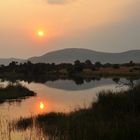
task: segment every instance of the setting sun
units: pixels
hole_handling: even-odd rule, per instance
[[[42,111],[45,107],[44,103],[42,102],[40,102],[40,108]]]
[[[44,35],[44,31],[43,30],[39,30],[37,33],[37,34],[39,37],[43,37]]]

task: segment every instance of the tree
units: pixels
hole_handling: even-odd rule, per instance
[[[92,65],[92,62],[90,60],[86,60],[85,63],[87,65]]]
[[[95,67],[100,68],[102,66],[101,61],[100,63],[99,61],[95,63]]]
[[[93,67],[93,65],[91,61],[90,60],[86,60],[84,64],[85,66],[85,68],[92,69]]]
[[[80,65],[81,64],[79,60],[75,60],[77,61],[74,61],[74,65]]]
[[[83,66],[81,62],[78,60],[77,59],[74,63],[74,71],[77,72],[81,72],[83,70]]]
[[[132,60],[129,62],[129,66],[134,66],[135,64]]]
[[[9,63],[9,67],[13,67],[12,68],[16,67],[18,62],[12,61],[13,62]]]

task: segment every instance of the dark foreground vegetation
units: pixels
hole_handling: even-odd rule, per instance
[[[99,98],[98,102],[92,104],[91,107],[74,111],[68,114],[62,113],[51,113],[47,114],[39,115],[35,117],[27,118],[22,118],[16,122],[16,128],[19,130],[24,130],[28,128],[33,127],[33,125],[38,128],[47,136],[49,136],[50,140],[140,140],[140,85],[135,86],[137,87],[131,88],[127,91],[122,91],[118,93],[114,93],[110,91],[103,91],[99,94]]]
[[[9,84],[5,87],[0,87],[0,103],[2,103],[6,101],[10,101],[9,102],[20,99],[26,98],[31,96],[35,96],[37,94],[35,93],[32,91],[31,91],[27,88],[18,83],[16,84]]]
[[[140,64],[137,64],[132,61],[128,62],[130,63],[122,64],[109,64],[111,63],[102,64],[99,62],[95,62],[94,64],[89,60],[84,61],[86,62],[81,62],[78,60],[76,60],[73,64],[67,63],[57,64],[51,63],[53,64],[40,63],[34,64],[30,62],[23,63],[19,64],[16,62],[12,62],[7,66],[1,65],[0,68],[0,78],[3,79],[10,79],[14,80],[15,79],[31,81],[41,81],[54,80],[62,78],[73,79],[73,80],[81,78],[86,79],[91,79],[96,76],[100,76],[104,77],[111,76],[136,77],[140,77]]]

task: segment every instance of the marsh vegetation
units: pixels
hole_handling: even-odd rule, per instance
[[[76,60],[73,64],[71,63],[63,63],[59,64],[51,63],[53,64],[39,63],[35,63],[37,64],[32,63],[29,61],[25,63],[21,63],[19,64],[16,62],[12,62],[7,66],[3,66],[5,65],[0,66],[0,76],[2,79],[6,79],[17,80],[17,79],[31,81],[35,81],[39,82],[42,81],[54,80],[62,78],[63,79],[70,79],[74,80],[79,78],[86,79],[91,79],[95,77],[95,76],[108,77],[116,76],[125,77],[140,77],[140,64],[130,61],[129,63],[123,64],[112,64],[108,63],[104,64],[101,64],[101,62],[95,62],[94,64],[89,60],[84,61],[86,62],[81,62],[78,60]]]
[[[93,140],[91,139],[99,140],[107,140],[105,139],[112,140],[125,140],[123,139],[132,140],[139,140],[140,138],[140,85],[137,86],[126,91],[121,91],[118,93],[110,91],[102,91],[99,95],[98,101],[97,102],[92,104],[89,108],[86,108],[78,109],[72,112],[66,114],[64,113],[55,113],[55,112],[36,116],[29,118],[20,118],[16,123],[16,128],[19,130],[23,131],[29,128],[36,126],[36,128],[40,128],[40,129],[47,137],[48,135],[50,140]]]

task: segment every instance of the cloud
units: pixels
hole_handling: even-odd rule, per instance
[[[49,4],[52,4],[52,5],[59,5],[60,4],[61,5],[61,4],[66,4],[66,3],[70,2],[70,0],[47,0],[47,1]],[[71,1],[72,1],[72,0]]]

